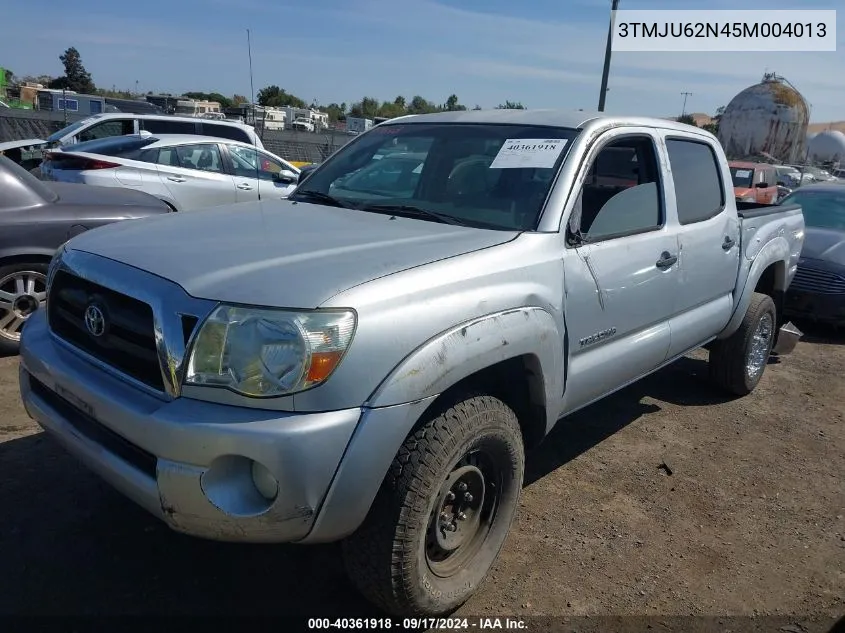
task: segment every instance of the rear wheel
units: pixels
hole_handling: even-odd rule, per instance
[[[13,354],[18,353],[21,331],[25,323],[34,312],[44,305],[46,298],[46,281],[47,265],[40,263],[18,263],[0,267],[0,353]]]
[[[777,314],[774,302],[770,296],[759,293],[754,293],[746,313],[738,330],[726,339],[713,342],[710,349],[709,366],[711,379],[724,389],[738,396],[743,396],[752,392],[763,376],[773,346],[777,324]]]
[[[523,481],[524,459],[521,433],[515,413],[500,400],[487,396],[469,396],[430,420],[408,437],[395,458],[364,524],[342,544],[348,575],[361,592],[374,603],[392,614],[434,616],[452,611],[468,599],[484,580],[497,558],[514,518]]]

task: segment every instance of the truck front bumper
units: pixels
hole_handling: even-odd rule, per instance
[[[300,540],[309,534],[363,411],[359,408],[321,413],[297,414],[216,404],[186,398],[164,401],[91,364],[49,333],[43,311],[37,312],[27,324],[21,345],[20,388],[25,410],[46,431],[115,488],[178,531],[215,540],[266,542],[288,542]],[[358,525],[334,526],[347,534]],[[360,522],[362,516],[349,516],[350,520]]]

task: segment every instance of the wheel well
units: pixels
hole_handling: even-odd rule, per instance
[[[25,254],[23,255],[14,255],[0,258],[0,266],[6,266],[19,263],[40,263],[49,264],[52,258],[51,256],[42,254]]]
[[[777,323],[778,327],[782,324],[783,318],[783,307],[785,294],[783,289],[785,285],[785,265],[781,262],[776,262],[771,264],[764,270],[755,287],[755,292],[770,296],[774,301],[777,314]]]
[[[418,423],[422,424],[436,414],[454,404],[459,397],[468,392],[480,392],[500,399],[514,410],[522,430],[523,440],[526,449],[536,447],[545,436],[547,427],[544,379],[539,361],[536,356],[528,354],[509,359],[490,366],[466,377],[447,389],[431,403]]]

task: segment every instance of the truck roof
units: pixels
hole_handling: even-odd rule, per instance
[[[649,127],[657,127],[687,132],[694,131],[704,135],[710,135],[706,130],[669,119],[612,115],[595,111],[548,109],[493,109],[483,110],[455,111],[416,115],[409,115],[392,119],[380,124],[381,126],[407,123],[412,121],[416,123],[470,123],[535,125],[578,129],[584,127],[589,123],[599,124],[604,122],[621,125],[635,125]]]

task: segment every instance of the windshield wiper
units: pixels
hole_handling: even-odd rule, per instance
[[[439,222],[452,225],[463,226],[471,226],[470,224],[460,219],[416,206],[403,204],[373,204],[359,207],[359,210],[376,212],[377,213],[386,213],[411,217],[421,217],[433,219]]]
[[[295,202],[299,201],[298,199],[300,196],[313,201],[323,203],[342,208],[353,209],[357,209],[358,207],[352,204],[325,193],[312,190],[298,190],[292,194],[290,199]]]

